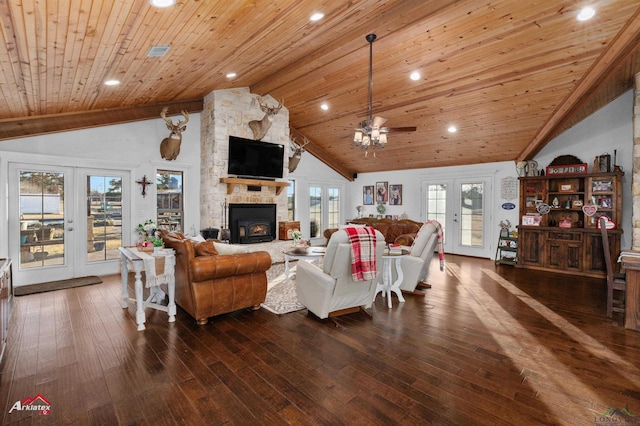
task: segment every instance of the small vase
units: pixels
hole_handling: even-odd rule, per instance
[[[161,247],[154,246],[153,250],[154,254],[158,254],[161,253],[162,247],[160,246]]]

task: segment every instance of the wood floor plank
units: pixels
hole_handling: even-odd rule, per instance
[[[612,408],[623,408],[640,415],[640,333],[620,327],[621,317],[606,319],[604,281],[564,276],[497,265],[493,261],[448,255],[446,271],[440,272],[436,261],[431,266],[428,280],[432,285],[423,298],[406,294],[402,304],[394,296],[391,310],[379,295],[372,307],[373,319],[358,313],[337,318],[338,326],[302,311],[279,316],[264,310],[243,310],[210,319],[204,327],[179,308],[176,323],[167,323],[167,313],[147,310],[146,331],[137,332],[134,307],[120,308],[120,275],[102,277],[103,284],[16,297],[9,333],[9,344],[0,367],[1,424],[80,424],[337,425],[341,424],[534,425],[594,425],[594,417]],[[52,412],[49,417],[26,411],[7,413],[13,404],[41,393],[52,402]]]

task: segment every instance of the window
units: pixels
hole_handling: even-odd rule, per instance
[[[321,237],[322,233],[325,228],[337,228],[340,223],[340,188],[321,185],[309,186],[309,198],[310,202],[309,209],[310,221],[309,238],[314,238]]]
[[[432,184],[428,185],[427,194],[427,211],[426,220],[434,220],[440,223],[443,228],[443,232],[445,236],[447,235],[444,231],[446,220],[445,221],[446,213],[446,206],[447,184]]]
[[[337,228],[340,223],[340,192],[339,188],[328,188],[328,223],[327,228]]]
[[[310,223],[309,236],[310,238],[319,237],[322,227],[322,188],[315,186],[309,186],[309,211]]]
[[[288,221],[295,221],[295,180],[288,180],[289,185],[287,188],[287,203],[288,217]]]
[[[183,173],[176,171],[158,170],[156,178],[157,196],[157,222],[159,228],[175,231],[184,232],[183,191]]]

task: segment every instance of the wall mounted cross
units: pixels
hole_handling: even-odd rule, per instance
[[[142,186],[141,193],[143,197],[146,197],[146,189],[147,185],[150,185],[154,182],[148,181],[145,174],[142,179],[137,180],[136,182]]]

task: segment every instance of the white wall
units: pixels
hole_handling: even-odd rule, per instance
[[[5,230],[8,226],[7,171],[9,162],[33,163],[37,164],[108,169],[127,170],[131,173],[130,189],[132,196],[131,211],[123,212],[123,216],[128,213],[132,227],[148,219],[156,219],[156,198],[155,185],[147,186],[147,196],[143,198],[140,191],[141,187],[135,181],[146,175],[148,180],[155,181],[156,169],[164,169],[184,171],[183,185],[185,189],[185,227],[187,231],[193,226],[199,230],[200,156],[200,114],[194,113],[190,117],[187,129],[183,134],[180,154],[175,162],[161,159],[159,148],[160,143],[169,133],[164,122],[161,118],[89,129],[51,134],[44,136],[36,136],[0,142],[0,222]],[[0,240],[0,257],[8,256],[8,241],[6,237]],[[133,233],[123,232],[124,244],[133,242]],[[171,117],[174,121],[182,117]]]
[[[622,194],[623,201],[622,218],[622,226],[623,232],[621,246],[625,250],[631,247],[632,229],[632,192],[633,130],[632,122],[633,108],[633,90],[630,90],[612,102],[562,134],[549,143],[535,158],[541,169],[545,167],[559,155],[574,155],[584,162],[589,164],[589,170],[593,167],[594,157],[607,153],[611,155],[611,161],[613,166],[614,150],[617,154],[617,164],[624,170]]]
[[[311,184],[316,185],[328,185],[339,188],[342,194],[341,213],[341,223],[347,219],[355,216],[355,206],[352,210],[353,214],[349,213],[349,209],[351,205],[351,199],[349,189],[349,181],[319,160],[307,152],[303,152],[300,162],[294,172],[289,174],[287,178],[295,181],[296,207],[296,220],[300,221],[300,226],[304,236],[308,233],[304,230],[309,230],[309,187]],[[322,244],[324,241],[323,237],[312,241],[312,244]],[[323,227],[322,231],[327,227]]]
[[[173,163],[160,158],[159,145],[168,132],[162,119],[157,119],[76,131],[24,138],[0,142],[0,222],[4,230],[8,227],[7,168],[8,162],[21,162],[88,167],[126,169],[131,171],[131,190],[134,197],[131,207],[131,223],[136,224],[155,216],[155,188],[150,185],[148,197],[142,198],[139,185],[134,182],[144,175],[152,179],[156,169],[184,170],[185,202],[185,226],[187,230],[200,227],[200,114],[192,114],[183,139],[180,156]],[[387,206],[387,214],[406,214],[410,219],[423,220],[422,199],[420,191],[422,181],[461,174],[491,174],[494,178],[491,219],[492,223],[490,242],[497,241],[500,220],[509,219],[513,225],[519,222],[517,210],[505,211],[500,207],[506,200],[500,199],[500,180],[507,176],[517,177],[514,163],[510,162],[378,173],[360,174],[354,182],[350,182],[305,151],[296,171],[288,176],[297,182],[298,219],[304,229],[308,229],[308,184],[323,183],[341,186],[343,195],[343,221],[357,216],[356,206],[362,205],[362,187],[381,181],[403,185],[403,206]],[[542,169],[558,155],[572,154],[591,164],[595,156],[617,150],[618,163],[626,172],[623,181],[623,231],[622,248],[629,247],[631,243],[631,204],[632,128],[633,95],[630,91],[552,141],[535,158]],[[7,237],[0,239],[0,257],[9,256]],[[376,214],[375,205],[365,208],[364,215]]]
[[[426,215],[425,196],[422,192],[423,181],[443,181],[447,179],[486,176],[491,178],[490,203],[488,210],[490,226],[488,230],[490,234],[487,241],[489,245],[486,251],[488,257],[493,257],[500,229],[499,225],[500,221],[509,220],[513,230],[518,223],[518,210],[517,189],[515,199],[508,200],[501,198],[501,182],[504,177],[518,178],[514,162],[493,163],[439,168],[429,168],[399,171],[359,174],[356,180],[350,187],[350,198],[351,202],[347,207],[348,218],[355,217],[356,213],[356,205],[363,205],[363,186],[375,186],[377,182],[388,182],[389,185],[396,184],[402,184],[402,205],[398,206],[385,204],[386,208],[385,215],[399,215],[406,214],[408,218],[417,221],[425,221]],[[363,215],[367,217],[371,214],[378,216],[375,205],[364,206]],[[515,209],[505,210],[501,206],[507,202],[517,205]]]

